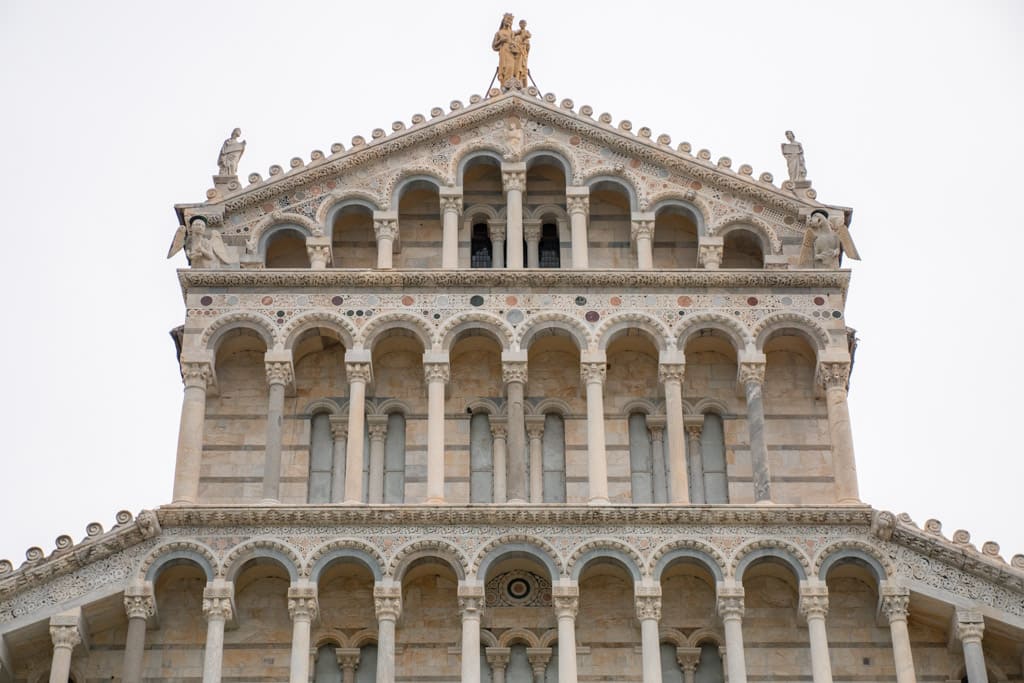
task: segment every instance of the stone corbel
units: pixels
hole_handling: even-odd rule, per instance
[[[769,254],[764,256],[764,268],[767,270],[784,270],[789,268],[789,257],[783,255]]]

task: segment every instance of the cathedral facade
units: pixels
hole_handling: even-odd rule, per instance
[[[52,552],[31,548],[23,565],[0,562],[0,682],[126,681],[525,682],[1024,681],[1024,555],[1004,561],[996,544],[972,545],[969,534],[871,508],[860,500],[847,402],[855,339],[843,312],[851,275],[841,260],[858,257],[850,235],[851,209],[819,202],[792,132],[783,147],[790,178],[783,182],[663,136],[527,86],[529,34],[507,17],[493,40],[501,62],[497,89],[330,148],[239,181],[240,130],[225,141],[207,200],[175,206],[181,227],[171,252],[184,248],[191,266],[178,272],[187,314],[174,335],[185,389],[172,501],[156,510],[119,514],[114,529],[91,524],[83,541],[61,536]]]

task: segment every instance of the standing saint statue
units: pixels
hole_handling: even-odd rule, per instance
[[[512,27],[513,15],[507,12],[502,18],[499,28],[492,41],[492,49],[498,53],[499,57],[498,73],[497,77],[500,87],[505,88],[508,81],[517,77],[517,61],[519,49]]]
[[[782,152],[786,160],[790,181],[802,181],[806,179],[807,173],[802,146],[796,139],[793,131],[786,131],[785,134],[788,142],[781,145]]]
[[[238,163],[244,151],[246,143],[244,140],[239,140],[241,133],[240,128],[235,128],[232,132],[230,137],[224,141],[217,160],[220,176],[236,176]]]
[[[515,75],[517,79],[523,87],[527,87],[529,73],[528,66],[528,58],[530,50],[530,41],[532,34],[526,29],[527,23],[524,19],[519,21],[519,29],[514,34],[514,42],[518,48],[518,52],[515,61]]]

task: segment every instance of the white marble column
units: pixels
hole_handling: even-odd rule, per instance
[[[459,582],[458,591],[458,601],[462,619],[461,662],[461,683],[479,683],[481,674],[480,665],[480,629],[481,615],[484,604],[484,587],[481,582]]]
[[[717,600],[718,612],[722,619],[725,633],[726,661],[726,666],[730,683],[747,683],[742,628],[742,619],[744,612],[744,588],[740,585],[719,583],[717,590]]]
[[[682,398],[682,386],[686,366],[681,362],[669,362],[661,361],[659,365],[659,378],[664,388],[668,437],[667,452],[668,450],[667,467],[669,471],[669,501],[674,504],[690,504],[689,487],[686,460],[686,441],[684,425]]]
[[[812,674],[813,683],[832,683],[832,676],[826,628],[826,617],[829,605],[827,585],[818,581],[812,582],[802,581],[800,587],[800,596],[799,609],[800,613],[806,620],[809,634]]]
[[[765,435],[765,426],[762,390],[765,372],[765,361],[746,362],[741,360],[738,367],[738,381],[744,388],[746,399],[751,464],[753,476],[753,485],[755,502],[771,502],[770,473]]]
[[[579,591],[578,585],[573,581],[559,580],[553,584],[552,594],[553,603],[558,623],[558,683],[577,683],[577,661],[575,631],[575,619],[578,611]]]
[[[393,263],[394,243],[399,234],[399,229],[397,212],[389,211],[385,212],[375,211],[373,217],[374,231],[377,244],[377,269],[392,269]]]
[[[692,492],[691,502],[695,504],[706,504],[706,498],[704,483],[703,463],[701,437],[704,419],[704,414],[698,415],[687,415],[684,419],[684,425],[687,436],[687,445],[690,479],[689,484]]]
[[[316,270],[326,269],[327,265],[332,262],[332,245],[330,237],[320,235],[306,238],[306,247],[311,269]]]
[[[526,429],[529,440],[529,460],[530,482],[529,487],[530,495],[529,499],[531,503],[543,503],[543,456],[542,441],[545,419],[545,415],[531,415],[525,418]]]
[[[601,353],[600,361],[585,359],[581,359],[581,378],[586,388],[587,410],[587,444],[588,464],[589,504],[609,504],[607,469],[607,457],[605,443],[605,432],[603,390],[606,377],[606,364]]]
[[[908,629],[908,622],[910,591],[906,588],[882,582],[881,587],[881,593],[882,611],[888,620],[891,635],[897,683],[917,683],[916,675]]]
[[[336,660],[342,673],[342,683],[355,683],[355,677],[360,661],[361,653],[359,648],[336,648],[335,651]]]
[[[850,367],[849,362],[821,362],[818,369],[818,378],[825,390],[829,428],[835,477],[836,498],[838,503],[859,503],[859,495],[856,466],[847,396]]]
[[[442,216],[442,269],[458,269],[458,225],[463,203],[462,198],[462,187],[442,187],[439,191]]]
[[[367,421],[370,443],[370,453],[368,479],[368,504],[383,504],[383,487],[384,473],[385,441],[387,432],[388,420],[388,415],[371,415],[366,417]]]
[[[445,502],[445,415],[444,411],[445,387],[451,375],[446,355],[444,361],[440,361],[431,354],[424,354],[424,372],[428,390],[427,433],[427,503],[441,504]]]
[[[590,188],[586,186],[566,186],[567,209],[570,219],[572,262],[572,269],[584,269],[589,268],[588,242],[588,228],[589,200]]]
[[[81,612],[79,607],[71,611],[55,615],[50,618],[49,628],[53,649],[50,670],[50,683],[68,683],[73,649],[83,641],[83,633],[81,627]]]
[[[970,683],[989,683],[982,642],[984,631],[984,623],[982,615],[978,612],[958,610],[956,614],[956,635],[961,642],[967,677]]]
[[[526,652],[529,664],[530,663],[533,675],[533,683],[545,683],[545,678],[546,670],[552,654],[552,648],[527,648]]]
[[[339,503],[343,501],[345,493],[347,437],[348,432],[347,423],[347,418],[332,415],[329,419],[330,427],[333,439],[333,446],[331,503]]]
[[[506,442],[508,430],[507,423],[507,418],[490,416],[490,425],[492,436],[493,493],[495,503],[505,503],[507,497],[506,478],[507,474],[506,451]]]
[[[147,622],[157,614],[152,582],[132,583],[126,588],[123,600],[128,620],[128,628],[125,644],[122,673],[122,682],[127,683],[140,683],[142,678]]]
[[[223,581],[215,581],[208,584],[204,589],[202,608],[208,624],[204,655],[204,661],[202,683],[220,683],[222,669],[225,622],[233,618],[234,611],[233,602],[233,584]]]
[[[198,499],[200,471],[204,433],[207,387],[215,384],[212,361],[207,360],[192,362],[183,359],[180,366],[184,385],[184,391],[179,430],[172,502],[179,504],[197,503]]]
[[[351,351],[346,353],[346,375],[349,382],[349,400],[348,437],[346,445],[345,486],[344,502],[351,504],[364,502],[362,487],[364,458],[365,404],[367,386],[372,379],[372,370],[369,351]]]
[[[636,583],[634,589],[634,593],[636,614],[641,626],[642,664],[642,683],[662,683],[662,677],[659,628],[661,614],[661,586],[656,584]]]
[[[652,447],[652,474],[654,491],[653,502],[657,504],[663,504],[668,502],[668,487],[664,440],[664,433],[667,422],[666,416],[656,416],[648,415],[645,420],[650,435]]]
[[[270,350],[265,354],[265,368],[268,387],[268,402],[266,426],[264,471],[263,480],[263,502],[280,502],[280,489],[284,402],[286,389],[294,380],[291,351]]]
[[[374,591],[375,610],[378,621],[378,655],[377,662],[376,683],[395,683],[395,647],[396,623],[401,613],[402,602],[401,597],[401,585],[389,581],[375,584]]]
[[[505,250],[506,228],[507,222],[502,219],[488,219],[488,230],[492,245],[492,268],[499,269],[505,268]]]
[[[510,656],[510,648],[488,647],[485,652],[487,660],[491,669],[492,679],[492,683],[505,683],[505,676]]]
[[[655,215],[651,213],[633,213],[631,224],[631,239],[636,243],[637,257],[637,266],[639,270],[651,270],[653,266],[653,242],[655,226]]]
[[[293,622],[293,630],[290,657],[290,668],[289,683],[308,683],[309,678],[310,656],[311,622],[317,619],[318,611],[317,585],[305,580],[288,587],[288,610]]]
[[[524,264],[523,253],[523,193],[526,188],[526,165],[524,161],[515,163],[501,163],[503,187],[506,196],[507,238],[507,267],[511,269],[522,269]]]
[[[540,219],[524,219],[523,223],[524,237],[526,244],[526,263],[528,268],[537,268],[540,266],[539,261],[539,244],[541,236],[542,225]]]
[[[507,502],[518,503],[526,503],[528,496],[528,484],[526,476],[527,460],[525,437],[524,395],[527,378],[527,364],[525,358],[526,354],[522,353],[522,360],[505,360],[504,356],[511,352],[503,352],[502,372],[507,396],[508,437],[507,442]]]

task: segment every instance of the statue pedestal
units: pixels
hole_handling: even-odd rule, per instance
[[[237,175],[213,175],[214,188],[222,195],[238,190],[241,187]]]

